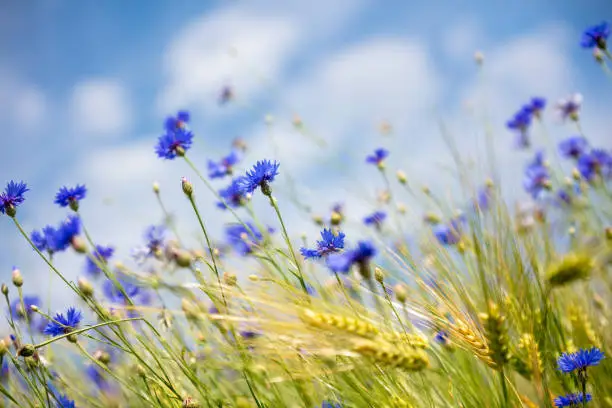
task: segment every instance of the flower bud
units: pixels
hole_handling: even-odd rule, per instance
[[[255,274],[253,274],[249,275],[248,279],[254,282],[259,281],[259,276]]]
[[[339,213],[335,211],[332,211],[331,216],[330,223],[335,226],[340,225],[343,219],[343,216]]]
[[[77,282],[78,286],[78,287],[84,296],[88,298],[92,297],[94,294],[94,289],[90,282],[84,278],[79,278]]]
[[[27,344],[23,346],[18,350],[17,354],[22,357],[29,357],[33,356],[36,350],[34,346],[30,344]]]
[[[596,62],[602,64],[604,61],[604,56],[601,50],[601,49],[596,47],[593,51],[593,56]]]
[[[237,282],[237,278],[236,274],[228,272],[225,272],[223,275],[223,279],[225,284],[229,286],[236,286]]]
[[[187,251],[183,250],[177,250],[175,254],[175,261],[178,266],[186,268],[190,266],[192,262],[192,258],[191,254]]]
[[[8,346],[5,340],[4,339],[0,339],[0,357],[4,356],[8,350]]]
[[[23,278],[19,270],[15,267],[14,266],[12,273],[12,280],[13,284],[17,287],[21,287],[23,284]]]
[[[405,173],[401,170],[397,170],[396,175],[398,182],[402,184],[406,184],[407,182],[407,177]]]
[[[384,279],[384,275],[383,271],[379,267],[375,267],[374,272],[374,274],[375,280],[381,284],[383,283]]]
[[[186,177],[182,177],[181,180],[182,189],[186,196],[191,197],[192,197],[193,193],[193,185],[188,181]]]
[[[606,239],[612,241],[612,227],[607,227],[605,230],[605,235]]]
[[[78,341],[78,336],[75,334],[69,334],[71,335],[67,336],[67,340],[72,343],[76,344]]]
[[[394,286],[394,291],[396,299],[402,304],[406,302],[407,298],[407,292],[405,286],[402,284],[398,284]]]
[[[30,305],[30,309],[34,312],[38,312],[39,309],[37,305]]]
[[[160,190],[160,187],[158,182],[154,182],[152,186],[154,194],[159,194]]]
[[[484,60],[484,54],[480,51],[476,51],[474,54],[474,60],[476,64],[480,66],[483,64]]]
[[[82,254],[87,252],[87,246],[85,242],[82,238],[78,236],[74,236],[71,240],[71,245],[75,252],[80,253]]]
[[[105,351],[101,350],[97,350],[93,355],[94,358],[101,363],[107,365],[110,363],[111,357],[109,353]]]
[[[2,283],[1,287],[1,291],[4,296],[7,296],[9,292],[9,290],[8,286],[4,283]]]

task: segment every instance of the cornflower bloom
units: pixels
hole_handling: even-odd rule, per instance
[[[69,333],[77,328],[82,319],[82,313],[74,307],[68,308],[65,317],[63,313],[58,313],[54,316],[52,321],[49,322],[44,330],[44,334],[50,335],[54,337],[64,334]]]
[[[16,209],[19,205],[25,201],[24,195],[29,189],[24,182],[15,182],[11,180],[6,186],[4,192],[0,193],[0,213],[5,214],[11,217],[14,217],[16,213]]]
[[[87,191],[85,185],[77,185],[77,187],[69,188],[65,186],[61,187],[55,197],[54,203],[59,205],[61,207],[65,207],[69,206],[73,211],[78,211],[79,201],[85,198]]]
[[[315,259],[324,257],[331,253],[337,252],[344,247],[344,242],[345,234],[340,231],[337,235],[330,229],[323,229],[320,234],[322,239],[317,241],[316,245],[316,249],[310,249],[302,247],[300,250],[301,254],[307,259]]]

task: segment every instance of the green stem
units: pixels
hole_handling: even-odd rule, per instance
[[[140,321],[145,320],[142,318],[127,318],[129,319],[124,319],[106,322],[100,323],[95,325],[72,331],[50,339],[39,344],[34,346],[37,349],[41,348],[45,346],[54,342],[72,335],[76,335],[80,333],[84,332],[100,327],[114,324],[123,322],[134,321]]]
[[[296,266],[298,272],[297,276],[303,289],[306,294],[309,294],[304,280],[303,275],[300,264],[298,261],[290,239],[287,232],[284,222],[277,204],[275,199],[270,194],[268,197],[271,205],[274,209],[279,220],[283,232],[283,236]]]

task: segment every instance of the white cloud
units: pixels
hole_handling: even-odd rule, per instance
[[[126,89],[118,82],[111,79],[89,79],[75,85],[73,89],[71,111],[76,131],[82,134],[100,136],[117,136],[129,129],[131,122],[131,108],[129,99]]]
[[[14,108],[14,117],[20,129],[25,131],[38,129],[44,120],[47,106],[44,94],[38,89],[35,87],[31,86],[22,90],[15,95]]]
[[[277,80],[288,55],[296,51],[294,47],[297,36],[297,29],[294,22],[285,18],[267,16],[248,13],[238,9],[230,9],[211,15],[206,15],[189,24],[172,42],[166,52],[165,61],[168,78],[167,83],[160,95],[159,104],[161,110],[168,111],[187,106],[193,106],[210,108],[216,101],[216,97],[222,86],[229,84],[238,90],[240,99],[247,99],[267,85],[266,80]]]

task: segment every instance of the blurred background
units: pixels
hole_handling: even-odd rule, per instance
[[[504,127],[507,120],[533,96],[547,97],[549,105],[575,91],[584,94],[583,131],[594,145],[612,141],[612,82],[606,78],[588,50],[578,47],[583,28],[612,18],[612,3],[608,0],[563,1],[553,0],[481,1],[438,0],[434,2],[354,0],[318,1],[253,0],[199,1],[127,1],[0,0],[0,183],[23,179],[32,188],[17,215],[28,231],[59,222],[67,213],[52,203],[56,190],[63,185],[86,184],[90,193],[80,205],[84,221],[97,243],[115,246],[118,260],[127,257],[148,225],[162,222],[162,213],[150,187],[155,180],[183,235],[195,237],[199,228],[179,185],[181,175],[193,180],[197,198],[210,231],[221,240],[223,224],[233,218],[215,208],[215,200],[182,160],[162,161],[153,150],[166,116],[184,108],[191,112],[195,143],[188,155],[205,172],[208,159],[217,160],[230,152],[232,141],[240,136],[248,145],[247,155],[236,169],[240,172],[261,158],[277,159],[281,164],[281,175],[274,187],[290,232],[296,239],[304,232],[312,243],[319,233],[304,206],[323,216],[335,202],[344,202],[353,230],[347,237],[353,242],[369,233],[359,224],[362,217],[378,208],[376,196],[385,186],[377,170],[363,162],[366,155],[381,145],[392,151],[386,166],[392,174],[401,167],[415,189],[425,185],[446,201],[456,189],[457,180],[449,150],[440,132],[442,122],[472,167],[475,186],[489,177],[483,140],[487,128],[494,134],[497,164],[506,198],[513,201],[527,198],[520,185],[524,163],[534,152],[514,150],[514,134]],[[0,274],[7,283],[13,266],[21,268],[27,293],[48,287],[48,269],[21,237],[8,217],[0,217]],[[68,252],[57,256],[57,264],[71,280],[82,274],[85,260]],[[553,141],[576,134],[576,128],[559,122],[548,108],[544,120]],[[418,227],[423,212],[405,195],[397,198],[407,204],[406,226]],[[254,198],[261,218],[277,228],[274,214],[261,197]],[[66,290],[53,276],[53,308],[64,307]],[[545,145],[543,132],[533,131],[534,147]],[[485,56],[481,70],[473,60],[476,50]],[[231,99],[220,100],[224,89],[231,90]],[[213,182],[220,189],[227,180]]]

